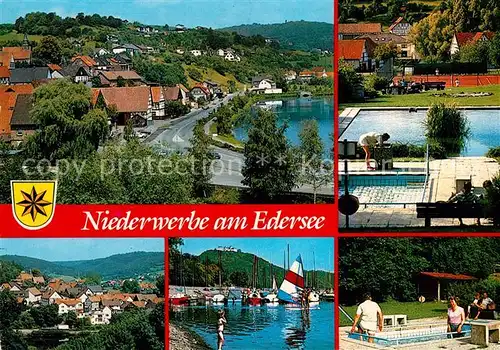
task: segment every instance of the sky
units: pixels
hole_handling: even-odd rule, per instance
[[[116,254],[127,253],[139,251],[156,252],[164,252],[164,239],[158,239],[115,238],[111,239],[40,239],[19,239],[0,239],[0,255],[21,255],[51,261],[60,261],[83,260],[103,258]]]
[[[195,255],[200,255],[204,250],[214,249],[220,246],[231,246],[244,252],[255,254],[273,263],[278,266],[283,266],[283,253],[287,248],[287,244],[290,244],[290,265],[300,253],[304,265],[304,269],[309,270],[313,270],[313,251],[316,268],[321,270],[330,271],[334,271],[334,258],[333,260],[334,243],[332,238],[315,238],[311,237],[305,238],[293,238],[194,238],[184,238],[184,245],[180,247],[184,253],[189,253]]]
[[[0,0],[0,23],[12,23],[19,17],[31,12],[55,12],[62,17],[73,16],[80,12],[91,14],[110,15],[131,21],[138,21],[144,24],[155,25],[170,25],[183,24],[188,27],[203,26],[215,28],[219,28],[236,25],[258,23],[265,24],[301,20],[333,23],[333,0],[124,0],[4,0]]]

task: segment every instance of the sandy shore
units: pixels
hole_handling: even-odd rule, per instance
[[[346,332],[350,330],[350,327],[340,327],[339,331],[340,335],[340,342],[339,346],[340,350],[377,349],[396,349],[417,350],[421,349],[430,350],[449,350],[458,349],[462,350],[485,349],[485,348],[470,343],[470,339],[452,339],[427,342],[424,344],[418,344],[393,348],[395,347],[383,347],[379,345],[370,345],[367,343],[347,338],[347,334]],[[427,319],[421,319],[413,321],[408,321],[409,325],[416,325],[422,323],[439,323],[447,321],[439,318],[429,318]],[[500,350],[500,344],[490,344],[487,349],[493,349]]]
[[[181,326],[170,323],[169,326],[169,349],[174,350],[213,350],[203,340],[203,339],[191,331]]]

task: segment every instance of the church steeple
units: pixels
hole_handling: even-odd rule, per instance
[[[30,46],[29,40],[27,35],[25,32],[23,42],[22,41],[22,46],[24,50],[29,50],[31,49]]]

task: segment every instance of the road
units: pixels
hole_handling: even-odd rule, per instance
[[[156,135],[152,135],[146,142],[150,144],[166,143],[171,148],[182,151],[190,147],[190,140],[193,135],[193,130],[197,121],[204,118],[222,103],[226,104],[234,97],[231,93],[222,100],[216,103],[216,105],[210,104],[208,109],[204,110],[196,110],[170,123],[169,127],[162,132]],[[218,147],[214,147],[215,151],[220,154],[221,158],[216,160],[212,164],[212,168],[214,175],[211,182],[216,185],[235,187],[241,188],[246,187],[240,182],[244,179],[241,170],[244,163],[244,158],[243,154],[222,148]],[[333,183],[318,190],[316,193],[326,195],[333,195]],[[305,193],[313,193],[313,189],[309,186],[303,186],[294,190],[294,192]]]

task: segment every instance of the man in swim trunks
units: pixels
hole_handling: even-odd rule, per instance
[[[218,321],[217,329],[218,345],[218,350],[221,350],[224,342],[224,336],[223,334],[224,330],[224,326],[227,322],[225,318],[225,311],[223,310],[219,310],[218,315],[219,316]]]
[[[371,155],[370,151],[370,147],[373,147],[378,144],[381,145],[391,137],[388,133],[381,134],[374,132],[370,132],[364,134],[360,136],[358,143],[363,149],[365,153],[365,160],[368,170],[375,170],[375,168],[371,166],[370,161]]]
[[[372,301],[371,294],[367,292],[364,297],[365,301],[358,306],[355,318],[351,329],[351,333],[354,333],[359,321],[359,330],[363,333],[368,334],[368,342],[373,343],[374,341],[373,337],[377,331],[382,332],[383,328],[383,315],[381,310],[378,304]]]

